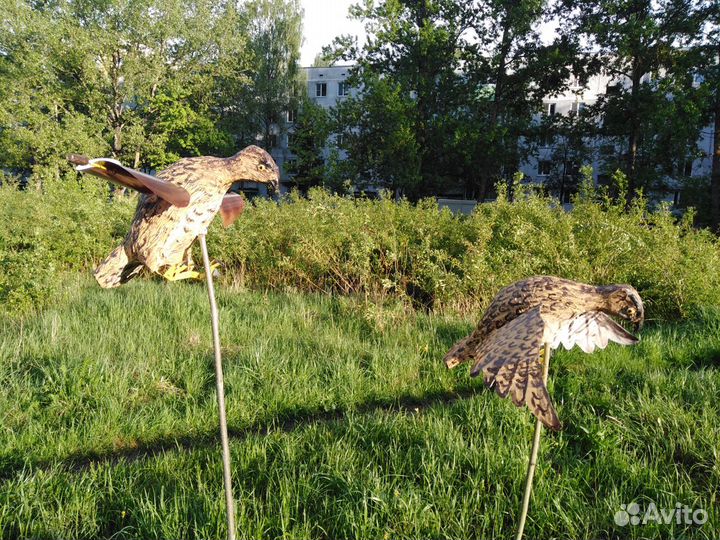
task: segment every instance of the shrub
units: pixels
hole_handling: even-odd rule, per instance
[[[41,307],[57,292],[65,271],[89,268],[96,261],[107,255],[109,246],[116,245],[125,234],[134,209],[134,202],[129,200],[109,201],[107,188],[91,180],[86,183],[70,183],[59,185],[47,185],[45,191],[21,191],[11,184],[0,187],[0,265],[0,303],[6,313],[23,313],[34,307]]]
[[[331,195],[316,188],[306,200],[292,194],[279,204],[268,200],[255,201],[230,229],[224,230],[216,219],[209,236],[211,254],[223,263],[226,283],[244,287],[358,295],[374,301],[397,298],[421,307],[479,313],[502,286],[532,274],[553,274],[594,283],[626,282],[636,286],[645,298],[650,318],[688,317],[708,305],[720,305],[720,245],[711,233],[691,227],[691,217],[678,222],[665,206],[649,213],[642,202],[628,209],[586,189],[567,213],[551,199],[516,190],[513,202],[501,191],[498,201],[480,205],[471,216],[455,216],[429,199],[414,206],[405,201],[354,199]],[[4,267],[0,281],[0,297],[7,311],[21,311],[46,302],[56,293],[65,270],[87,270],[121,242],[132,216],[135,197],[109,201],[106,189],[90,179],[88,184],[59,185],[42,193],[0,187],[0,258]]]
[[[413,206],[404,202],[342,198],[315,189],[307,199],[292,198],[287,205],[262,200],[253,207],[228,231],[215,225],[210,236],[213,251],[226,263],[230,279],[245,286],[357,294],[375,298],[400,297],[426,306],[463,311],[481,311],[502,286],[533,274],[552,274],[595,283],[625,282],[637,286],[647,300],[649,316],[659,318],[686,317],[706,304],[720,305],[720,247],[716,238],[708,232],[691,228],[691,218],[678,222],[665,206],[650,214],[641,201],[629,210],[591,192],[576,200],[573,210],[567,213],[550,198],[518,192],[512,203],[502,193],[496,202],[480,205],[470,217],[454,216],[431,200]]]

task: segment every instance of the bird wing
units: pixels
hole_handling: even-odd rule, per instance
[[[536,307],[514,319],[505,325],[491,333],[480,345],[475,355],[475,363],[471,371],[471,376],[476,376],[483,371],[485,385],[494,388],[500,397],[510,396],[513,403],[517,406],[527,405],[533,414],[547,427],[554,430],[559,430],[561,425],[543,379],[543,368],[540,357],[546,325],[540,313],[540,308]]]
[[[220,212],[224,227],[229,227],[243,211],[245,207],[245,201],[243,197],[235,193],[227,193],[223,199],[220,208]]]
[[[465,362],[471,358],[474,351],[474,348],[470,346],[468,342],[473,336],[472,334],[467,336],[453,345],[453,346],[443,359],[448,369],[451,369],[464,362]]]
[[[189,204],[190,198],[189,192],[181,187],[139,171],[124,166],[117,160],[106,158],[88,159],[83,156],[71,155],[68,159],[76,165],[77,171],[94,175],[140,192],[154,194],[178,207],[185,207]]]
[[[586,353],[592,353],[597,348],[604,349],[610,340],[626,346],[638,343],[639,339],[628,332],[608,315],[599,311],[590,311],[578,315],[561,323],[552,340],[551,346],[554,350],[562,344],[568,350],[577,345]]]

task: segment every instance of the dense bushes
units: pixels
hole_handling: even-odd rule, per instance
[[[625,212],[623,207],[589,196],[577,200],[572,212],[565,212],[549,199],[519,193],[514,203],[501,195],[497,202],[481,205],[471,217],[457,217],[428,200],[416,205],[388,200],[356,200],[335,196],[316,190],[306,199],[293,197],[279,205],[271,201],[259,200],[229,229],[223,230],[216,219],[209,237],[211,254],[225,264],[225,280],[240,286],[330,292],[365,296],[372,299],[399,298],[421,306],[464,311],[482,309],[502,285],[532,274],[549,273],[596,283],[627,282],[638,287],[646,300],[650,318],[686,317],[707,304],[720,305],[720,244],[709,232],[692,229],[689,219],[679,222],[665,209],[649,214],[640,204]],[[87,268],[120,242],[132,216],[132,201],[109,202],[102,190],[81,186],[58,193],[19,192],[10,188],[0,188],[0,254],[4,266],[0,282],[0,299],[11,309],[26,309],[30,302],[43,302],[49,299],[66,269]]]
[[[15,185],[7,184],[0,188],[0,300],[1,312],[22,313],[34,306],[42,306],[60,290],[59,286],[69,270],[89,268],[108,253],[109,249],[126,233],[134,208],[134,200],[109,201],[107,186],[89,179],[84,183],[46,183],[46,191],[19,191]]]
[[[434,201],[423,201],[417,206],[385,200],[376,201],[343,199],[315,190],[308,199],[278,206],[268,201],[261,202],[226,232],[217,225],[211,236],[215,253],[221,255],[234,277],[250,287],[263,286],[410,298],[422,304],[461,310],[481,310],[502,285],[532,274],[554,274],[595,283],[627,282],[637,286],[646,298],[650,317],[687,316],[701,306],[720,303],[720,244],[710,233],[691,229],[689,218],[680,223],[665,209],[650,214],[638,205],[628,211],[606,200],[577,199],[573,210],[567,213],[548,198],[520,195],[514,203],[501,195],[497,202],[481,205],[470,218],[456,217],[446,210],[439,211]]]

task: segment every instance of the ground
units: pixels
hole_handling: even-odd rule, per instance
[[[447,372],[441,359],[448,348],[471,329],[474,319],[411,312],[397,305],[377,306],[348,298],[220,290],[219,298],[235,494],[241,538],[514,538],[535,418],[483,388],[463,367]],[[0,327],[0,531],[3,538],[224,538],[224,502],[207,297],[203,284],[171,284],[138,280],[113,291],[103,291],[86,279],[70,283],[66,298],[34,317],[4,321]],[[544,431],[526,531],[526,538],[716,538],[720,535],[718,441],[720,437],[720,312],[710,310],[694,322],[648,325],[637,347],[612,346],[593,355],[561,351],[552,356],[550,391],[566,429],[556,434]],[[677,504],[707,511],[706,524],[617,524],[613,516],[631,502],[642,508],[675,509]]]

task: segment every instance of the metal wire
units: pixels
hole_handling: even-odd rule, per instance
[[[236,540],[234,499],[232,492],[230,455],[226,415],[221,353],[219,331],[219,317],[215,298],[212,271],[208,254],[205,234],[200,234],[199,238],[201,246],[211,312],[212,329],[215,360],[216,383],[219,414],[223,464],[223,473],[226,503],[228,533],[227,536],[228,540]]]
[[[516,540],[521,540],[523,535],[524,528],[527,515],[535,470],[537,462],[537,457],[542,429],[542,422],[537,418],[534,433],[533,443],[528,466],[525,489]],[[543,377],[543,384],[547,384],[551,348],[549,343],[544,343]]]

